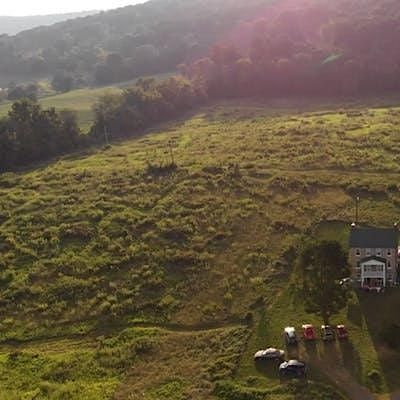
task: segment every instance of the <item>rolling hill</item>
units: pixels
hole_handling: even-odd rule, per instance
[[[68,20],[73,19],[85,17],[91,15],[98,13],[95,9],[90,11],[78,12],[73,13],[61,14],[44,15],[30,16],[16,17],[12,16],[0,16],[0,35],[5,34],[12,36],[17,34],[23,31],[33,29],[42,26],[46,26],[51,25]]]
[[[143,75],[147,75],[175,70],[177,65],[206,53],[211,45],[232,29],[238,22],[252,17],[271,0],[252,0],[244,3],[233,0],[197,0],[189,3],[185,0],[153,0],[146,3],[122,8],[64,22],[47,27],[42,27],[23,32],[13,37],[0,37],[0,84],[5,85],[10,81],[25,81],[47,76],[53,76],[60,71],[64,71],[90,84],[96,83],[103,84],[128,80]]]
[[[398,195],[398,145],[399,107],[335,105],[304,102],[268,103],[232,102],[211,105],[134,140],[116,143],[103,149],[72,155],[27,172],[0,174],[0,286],[3,318],[0,327],[0,368],[8,372],[0,375],[0,392],[7,398],[33,397],[58,400],[62,393],[70,399],[138,399],[144,394],[146,399],[260,399],[356,399],[356,393],[386,393],[398,390],[398,354],[384,345],[380,334],[385,322],[399,320],[394,313],[400,302],[399,292],[394,288],[379,299],[353,295],[348,306],[332,322],[346,322],[352,336],[348,344],[309,348],[301,345],[294,356],[308,360],[311,382],[307,387],[281,385],[275,368],[256,368],[251,357],[255,350],[268,345],[281,346],[281,330],[285,324],[320,323],[318,317],[306,313],[296,293],[293,266],[302,235],[340,239],[345,245],[347,227],[353,216],[353,193],[363,193],[361,219],[368,224],[387,225],[397,219],[400,201]],[[172,153],[178,168],[162,169]],[[324,369],[325,364],[336,365],[337,376]]]

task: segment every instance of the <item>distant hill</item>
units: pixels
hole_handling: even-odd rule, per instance
[[[0,87],[4,87],[11,81],[18,83],[43,78],[60,77],[59,81],[74,81],[68,89],[78,86],[103,85],[130,80],[140,76],[157,74],[175,70],[182,64],[188,64],[212,54],[216,44],[233,45],[242,58],[251,60],[260,79],[271,78],[271,86],[277,85],[277,92],[281,93],[280,80],[292,88],[292,77],[308,88],[307,79],[297,79],[296,74],[311,74],[315,76],[322,73],[345,76],[351,81],[353,76],[360,77],[360,82],[341,83],[352,92],[357,92],[357,87],[374,82],[382,89],[392,89],[399,78],[400,55],[397,44],[399,37],[400,4],[398,0],[383,0],[378,3],[373,0],[257,0],[151,0],[145,3],[100,13],[22,32],[14,36],[0,36]],[[234,52],[221,57],[214,51],[217,63],[226,67],[236,58]],[[280,78],[275,71],[286,71]],[[225,72],[233,71],[231,67],[223,68]],[[264,89],[256,79],[255,86]],[[319,79],[324,89],[324,79]],[[245,81],[244,88],[250,87]],[[332,87],[338,86],[335,80]]]
[[[98,13],[98,10],[90,10],[92,11],[77,12],[73,13],[59,14],[49,15],[27,16],[20,17],[10,16],[0,16],[0,34],[15,35],[23,31],[32,29],[41,26],[45,26],[52,25],[56,23],[80,17],[84,17]]]
[[[210,46],[233,29],[239,23],[255,17],[260,9],[270,4],[273,0],[249,0],[245,2],[234,0],[152,0],[143,4],[125,7],[82,18],[73,19],[50,26],[36,28],[11,37],[0,37],[0,82],[19,81],[47,76],[51,77],[60,72],[72,75],[81,82],[104,84],[129,80],[141,75],[161,73],[174,70],[178,64],[190,61],[207,53]]]

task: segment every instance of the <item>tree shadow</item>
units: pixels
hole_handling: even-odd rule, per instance
[[[279,367],[283,360],[263,360],[261,361],[256,361],[255,365],[258,372],[264,376],[269,377],[267,378],[275,379],[279,377]]]
[[[400,353],[390,348],[384,341],[382,335],[384,327],[389,323],[400,323],[400,314],[398,311],[400,308],[400,290],[397,288],[391,288],[382,293],[365,293],[361,292],[357,293],[358,300],[360,305],[362,315],[365,320],[368,332],[373,342],[382,371],[384,375],[381,380],[385,382],[390,392],[394,392],[400,389]],[[369,371],[372,375],[373,371]]]
[[[363,322],[363,315],[362,310],[359,303],[351,303],[348,305],[347,316],[348,320],[360,327],[362,326]]]
[[[342,355],[343,364],[346,369],[360,382],[362,381],[363,372],[361,360],[359,354],[356,350],[353,344],[348,340],[339,340],[339,345]]]

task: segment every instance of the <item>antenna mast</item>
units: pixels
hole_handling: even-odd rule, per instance
[[[360,198],[358,195],[356,198],[356,215],[355,222],[358,227],[359,221],[359,208]]]

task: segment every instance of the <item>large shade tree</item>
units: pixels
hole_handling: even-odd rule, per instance
[[[340,284],[340,280],[349,276],[350,272],[346,255],[339,243],[334,241],[323,241],[306,245],[300,255],[298,264],[306,310],[321,316],[325,324],[329,324],[330,319],[332,315],[340,311],[347,303],[348,295],[346,287]]]

